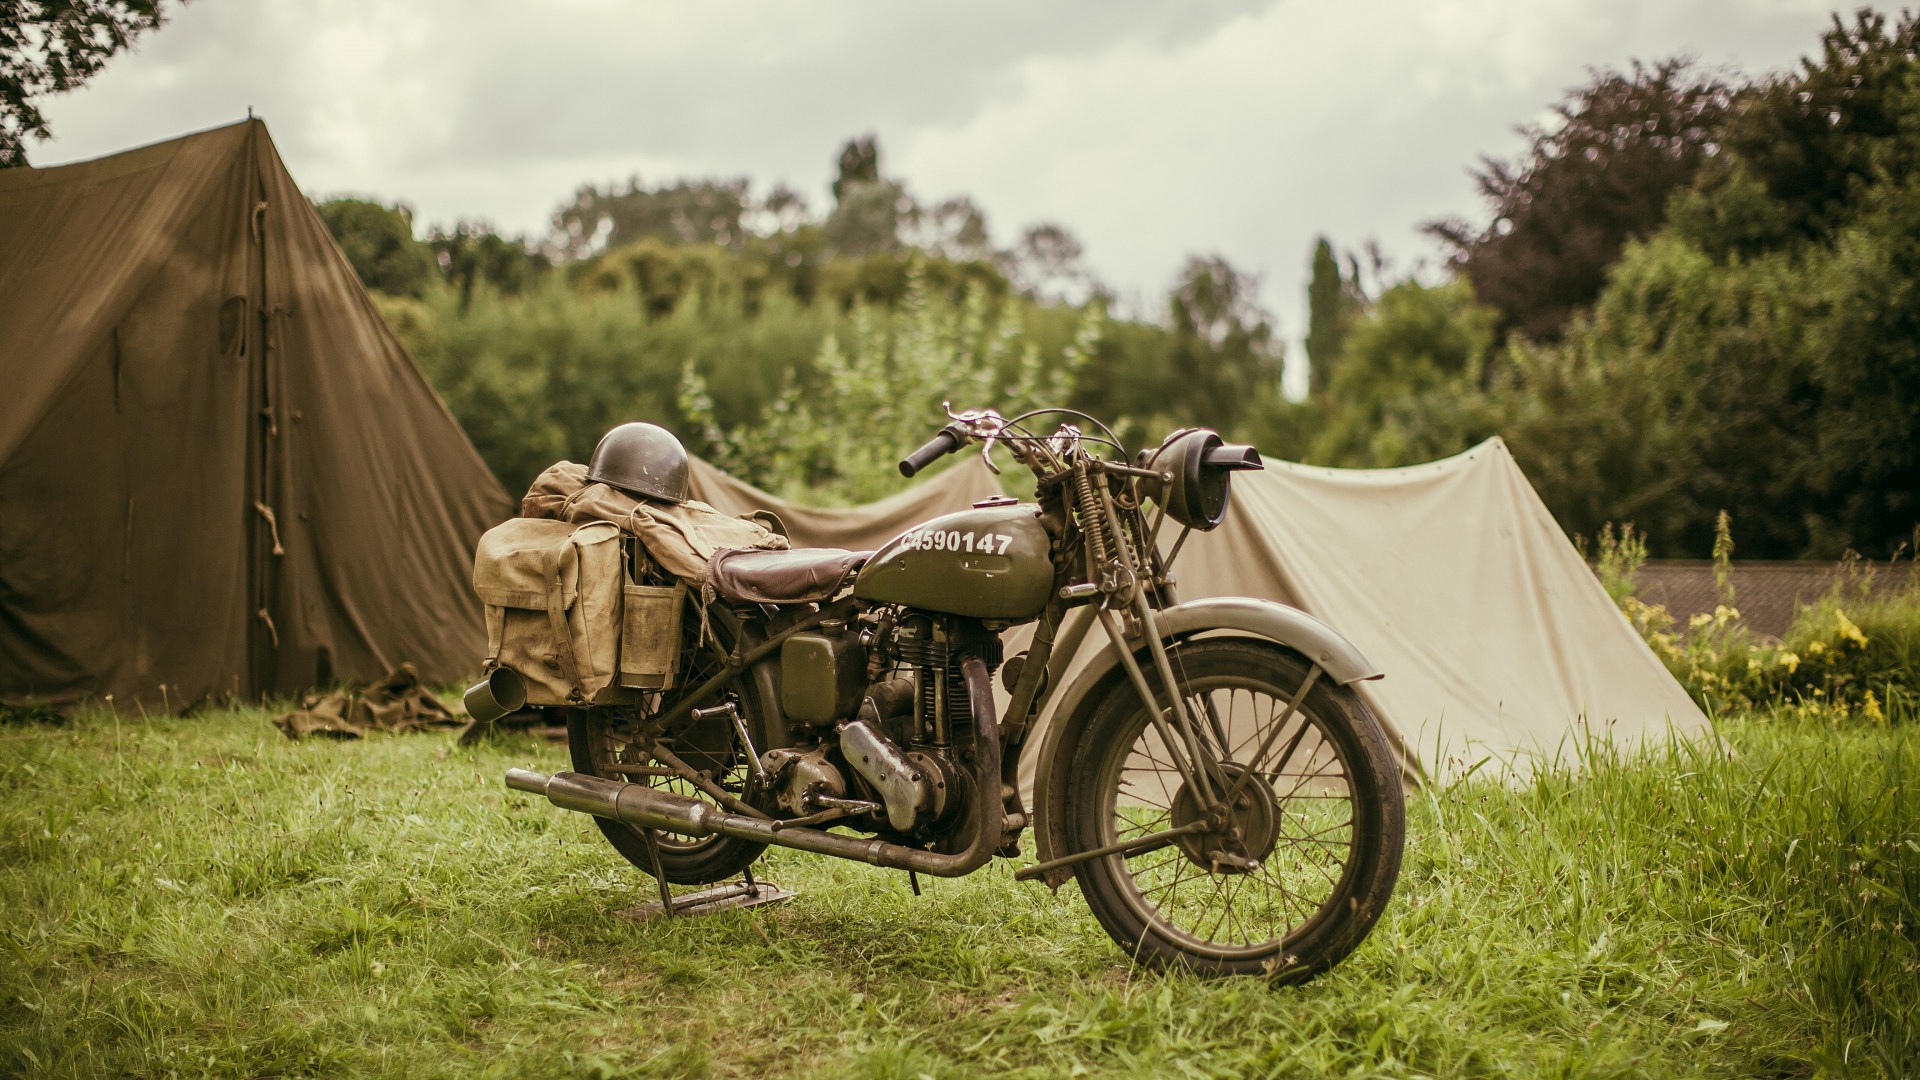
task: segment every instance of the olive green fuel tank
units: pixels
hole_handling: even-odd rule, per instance
[[[1054,578],[1048,534],[1038,520],[1034,504],[1013,504],[970,509],[932,519],[888,542],[865,565],[855,580],[854,593],[858,598],[983,619],[1023,620],[1039,615],[1049,599]]]

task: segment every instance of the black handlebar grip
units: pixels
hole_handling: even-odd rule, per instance
[[[899,462],[899,471],[905,477],[911,478],[935,460],[960,448],[964,440],[964,431],[951,424],[942,429],[925,444],[908,455]]]

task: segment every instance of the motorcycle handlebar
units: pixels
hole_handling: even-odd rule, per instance
[[[964,444],[967,433],[957,422],[944,427],[929,441],[899,461],[899,471],[905,477],[911,478],[937,459],[957,450]]]

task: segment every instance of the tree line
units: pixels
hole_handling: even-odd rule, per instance
[[[1862,11],[1833,19],[1816,52],[1788,74],[1749,79],[1673,60],[1600,73],[1557,105],[1554,123],[1528,129],[1529,149],[1515,161],[1486,161],[1476,174],[1490,214],[1483,222],[1441,221],[1428,227],[1452,251],[1445,280],[1362,288],[1359,264],[1323,243],[1314,258],[1310,298],[1315,397],[1292,410],[1283,450],[1327,465],[1396,466],[1430,459],[1501,434],[1564,528],[1593,537],[1606,522],[1636,522],[1656,556],[1705,556],[1718,511],[1733,515],[1746,557],[1890,556],[1913,542],[1920,515],[1920,18]]]
[[[880,497],[899,482],[892,464],[942,423],[941,406],[1063,404],[1122,420],[1122,435],[1136,445],[1192,423],[1238,430],[1269,422],[1281,409],[1281,348],[1253,277],[1216,255],[1189,259],[1155,319],[1112,315],[1113,293],[1087,269],[1079,240],[1058,224],[1031,225],[1005,246],[996,243],[983,210],[964,196],[928,204],[883,172],[878,142],[862,136],[841,147],[830,205],[817,212],[785,185],[759,193],[744,177],[584,186],[558,208],[544,237],[504,237],[483,222],[418,231],[406,207],[353,198],[324,199],[315,205],[383,310],[502,482],[517,490],[557,457],[585,455],[604,430],[628,418],[651,418],[680,432],[691,448],[752,481],[798,498],[835,503]]]
[[[697,448],[791,494],[833,500],[867,493],[883,482],[858,462],[891,453],[909,415],[933,415],[946,385],[1001,402],[1041,393],[1119,421],[1133,444],[1180,424],[1206,423],[1290,457],[1338,466],[1389,466],[1433,459],[1500,433],[1567,530],[1595,536],[1606,522],[1636,522],[1655,555],[1705,555],[1720,510],[1737,518],[1744,555],[1829,558],[1849,549],[1884,557],[1913,541],[1920,512],[1920,24],[1862,9],[1833,23],[1795,71],[1753,78],[1673,59],[1599,72],[1564,98],[1514,161],[1485,160],[1476,172],[1486,216],[1428,226],[1451,254],[1442,278],[1385,281],[1383,266],[1321,240],[1311,257],[1308,400],[1288,403],[1279,393],[1282,351],[1254,279],[1217,256],[1189,259],[1157,313],[1120,319],[1069,231],[1042,224],[997,247],[980,207],[965,197],[925,205],[883,170],[874,139],[852,139],[841,149],[831,205],[818,214],[785,186],[758,194],[744,177],[583,187],[557,209],[547,236],[512,239],[473,221],[417,233],[405,207],[344,198],[318,204],[342,246],[494,469],[514,488],[554,456],[582,453],[611,422],[646,415],[693,433]],[[24,141],[50,135],[36,99],[75,88],[164,18],[164,0],[28,0],[0,16],[0,167],[25,164]],[[884,388],[862,413],[825,408],[853,379]],[[801,434],[805,423],[842,426],[833,450]]]
[[[1377,255],[1340,251],[1323,238],[1311,256],[1308,399],[1290,403],[1280,393],[1282,349],[1253,277],[1218,257],[1190,258],[1157,313],[1122,319],[1066,229],[1041,224],[998,246],[982,210],[966,197],[926,205],[884,171],[874,139],[851,139],[839,153],[831,204],[818,212],[783,185],[760,193],[743,177],[583,187],[557,209],[547,236],[510,239],[470,222],[416,236],[404,209],[348,199],[319,204],[343,247],[493,468],[514,488],[556,457],[584,454],[605,427],[637,415],[662,421],[743,476],[798,497],[838,502],[884,493],[886,464],[937,418],[939,401],[1057,401],[1117,420],[1136,446],[1180,425],[1208,424],[1284,457],[1337,466],[1387,467],[1434,459],[1500,434],[1568,532],[1596,536],[1607,522],[1634,522],[1656,556],[1705,556],[1719,511],[1734,515],[1746,557],[1889,556],[1912,539],[1920,508],[1920,87],[1919,22],[1864,11],[1832,21],[1814,54],[1789,73],[1752,78],[1673,59],[1598,72],[1564,98],[1515,160],[1484,160],[1476,172],[1486,215],[1427,226],[1451,255],[1438,277],[1393,279]]]

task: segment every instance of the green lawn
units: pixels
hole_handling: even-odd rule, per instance
[[[1397,898],[1370,939],[1336,971],[1302,987],[1273,989],[1255,980],[1208,982],[1129,969],[1068,886],[1058,895],[1013,881],[1006,865],[911,896],[903,875],[776,850],[761,863],[765,875],[804,893],[789,903],[690,921],[636,924],[613,914],[651,895],[651,882],[618,862],[586,819],[502,788],[506,766],[561,767],[558,748],[526,741],[465,752],[440,735],[292,745],[257,710],[149,722],[92,714],[61,725],[0,723],[0,1074],[387,1074],[831,1076],[1088,1075],[1783,1075],[1920,1071],[1920,722],[1846,728],[1748,718],[1723,725],[1732,753],[1683,753],[1515,789],[1485,783],[1411,797],[1409,850]]]

